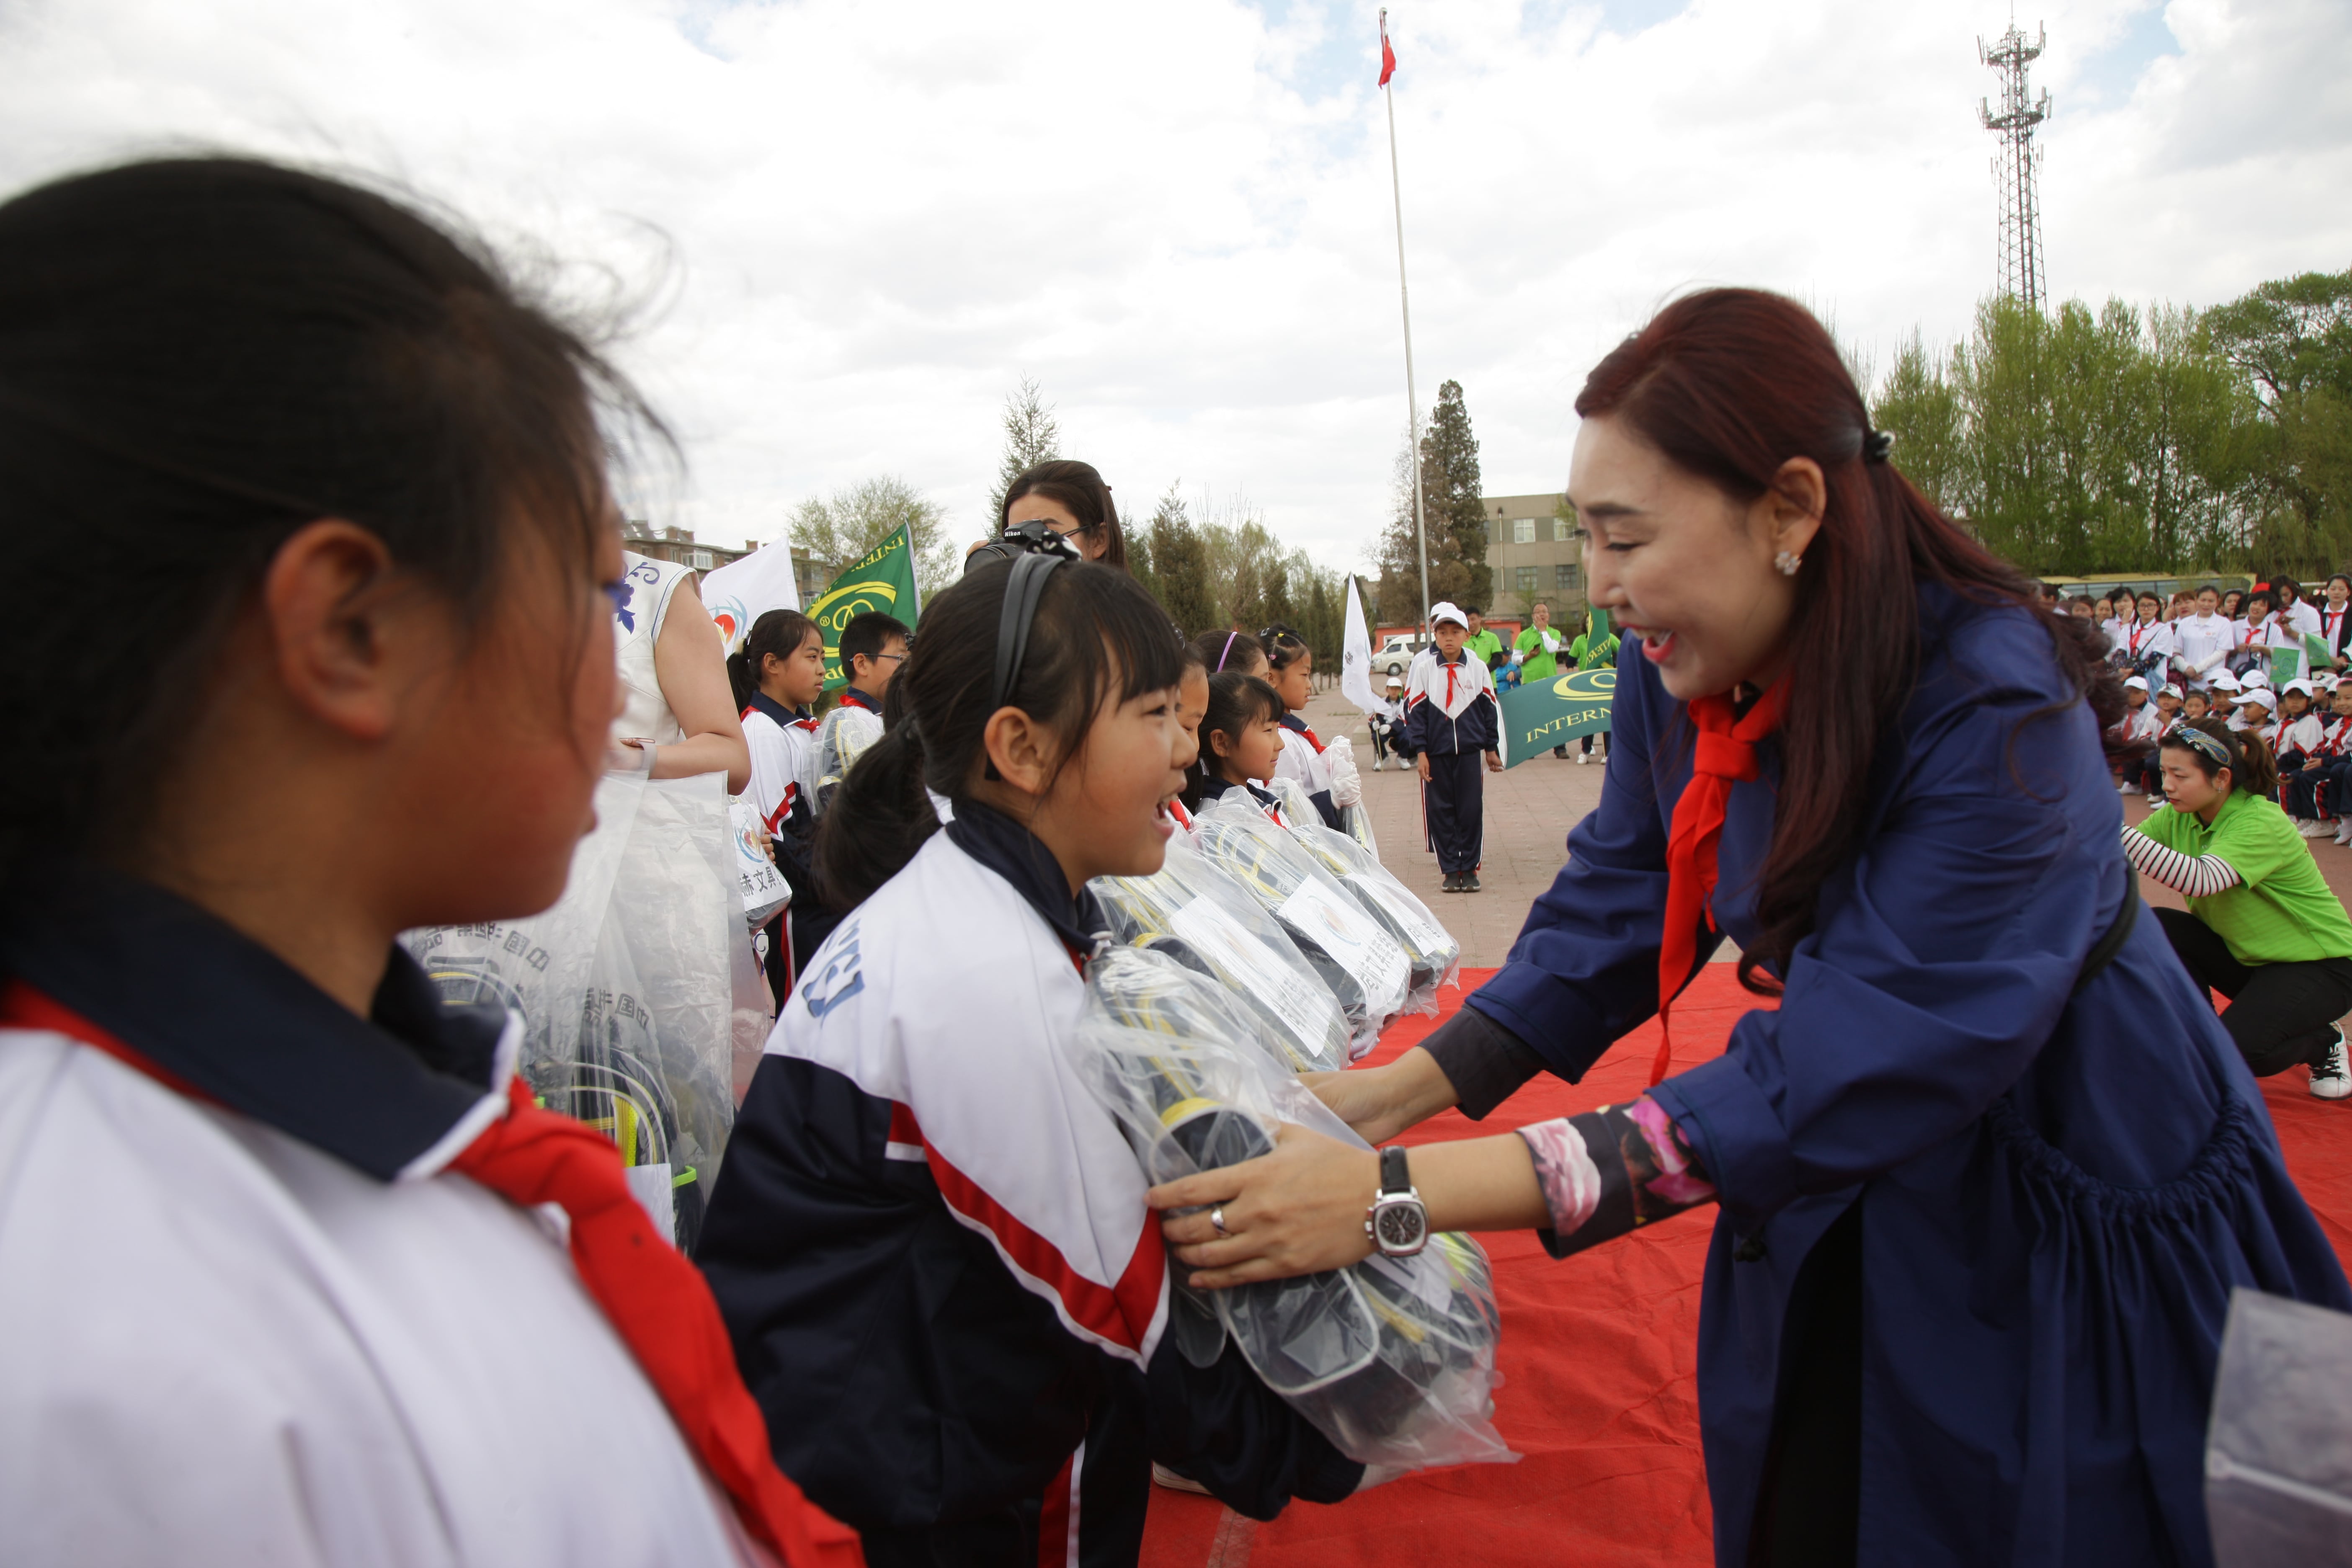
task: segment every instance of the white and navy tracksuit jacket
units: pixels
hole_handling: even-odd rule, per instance
[[[1309,726],[1295,712],[1286,712],[1279,721],[1282,746],[1274,772],[1276,777],[1298,781],[1313,803],[1324,826],[1344,832],[1344,816],[1330,795],[1333,783],[1331,765],[1323,743]]]
[[[772,994],[781,999],[790,994],[797,969],[796,957],[804,959],[815,942],[793,940],[803,911],[819,912],[812,860],[814,821],[813,790],[818,720],[785,707],[762,692],[755,691],[740,716],[751,767],[745,793],[774,842],[774,858],[792,892],[791,906],[770,924],[766,972]]]
[[[1422,792],[1426,840],[1447,875],[1475,870],[1483,851],[1483,753],[1499,747],[1499,708],[1486,665],[1465,652],[1447,664],[1433,647],[1417,654],[1409,672],[1405,697],[1407,742],[1411,753],[1427,758],[1431,774]]]
[[[1045,1563],[1128,1568],[1139,1552],[1153,1458],[1200,1479],[1239,1511],[1271,1518],[1292,1494],[1331,1501],[1350,1492],[1362,1473],[1251,1374],[1234,1346],[1211,1368],[1193,1369],[1164,1332],[1171,1303],[1165,1256],[1140,1170],[1114,1118],[1087,1090],[1073,1037],[1086,1000],[1080,964],[1100,919],[1089,897],[1073,903],[1059,867],[1034,836],[984,805],[958,800],[955,816],[819,948],[779,1022],[740,1111],[696,1257],[713,1286],[781,1466],[823,1507],[863,1532],[869,1563]]]

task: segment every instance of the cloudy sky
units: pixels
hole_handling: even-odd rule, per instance
[[[942,4],[929,0],[0,0],[0,190],[140,151],[202,144],[294,156],[394,177],[458,211],[499,242],[554,261],[572,298],[635,300],[645,321],[621,355],[682,434],[688,466],[666,514],[724,542],[776,536],[794,501],[884,471],[904,475],[976,535],[999,454],[1003,397],[1027,373],[1056,407],[1068,453],[1097,463],[1131,512],[1177,479],[1194,499],[1246,497],[1280,533],[1333,566],[1368,561],[1404,421],[1394,233],[1371,5],[1305,0]],[[1490,494],[1559,489],[1573,432],[1572,395],[1591,361],[1675,291],[1714,281],[1768,285],[1807,299],[1865,362],[1883,364],[1912,329],[1948,341],[1994,280],[1993,144],[1975,111],[1994,83],[1974,46],[2010,23],[2006,0],[1408,0],[1394,7],[1397,122],[1423,406],[1446,377],[1465,384]],[[2020,20],[2050,30],[2035,79],[2053,95],[2043,182],[2050,283],[2057,295],[2213,304],[2271,277],[2352,264],[2352,8],[2340,0],[2030,0]]]

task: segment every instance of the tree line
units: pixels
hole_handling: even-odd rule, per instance
[[[1337,672],[1344,630],[1346,576],[1312,562],[1303,550],[1285,547],[1245,498],[1185,500],[1179,483],[1171,482],[1147,518],[1121,513],[1129,570],[1156,596],[1188,637],[1217,627],[1255,632],[1273,624],[1289,625],[1308,642],[1319,671]],[[967,539],[950,531],[946,510],[902,478],[884,474],[797,505],[789,516],[787,536],[797,557],[830,566],[856,560],[902,525],[910,529],[919,586],[927,596],[959,579]],[[1024,377],[1006,401],[1003,422],[1004,446],[991,498],[990,517],[1001,516],[1003,498],[1013,479],[1032,466],[1061,456],[1059,425],[1034,379]]]
[[[2144,310],[2112,298],[2099,310],[2072,300],[2046,316],[2005,298],[1981,303],[1969,336],[1941,352],[1914,333],[1877,385],[1872,418],[1897,437],[1895,460],[1933,501],[1996,552],[2030,572],[2052,574],[2173,574],[2199,569],[2279,570],[2315,579],[2352,562],[2352,268],[2266,282],[2240,299],[2203,311],[2161,305]]]

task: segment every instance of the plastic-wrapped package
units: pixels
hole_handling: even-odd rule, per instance
[[[1163,952],[1225,984],[1250,1008],[1292,1072],[1339,1069],[1348,1061],[1352,1030],[1340,1005],[1280,923],[1228,877],[1205,862],[1183,837],[1171,837],[1162,871],[1145,878],[1098,878],[1088,885],[1109,919],[1115,941]]]
[[[1245,795],[1233,792],[1204,806],[1195,818],[1195,840],[1203,858],[1232,877],[1278,918],[1349,1011],[1354,1034],[1353,1057],[1369,1053],[1381,1028],[1405,1007],[1411,989],[1412,963],[1399,942],[1291,832],[1279,826]],[[1360,1015],[1349,1006],[1351,994],[1360,999]]]
[[[2242,1288],[2233,1290],[2221,1343],[2208,1434],[2204,1491],[2214,1557],[2219,1568],[2259,1568],[2352,1561],[2352,1422],[2345,1415],[2352,1392],[2352,1316]]]
[[[1325,827],[1296,781],[1281,780],[1272,786],[1289,821],[1289,831],[1392,937],[1404,951],[1412,965],[1406,1010],[1434,1016],[1437,1010],[1435,993],[1440,985],[1457,983],[1461,948],[1431,910],[1370,852],[1349,837]]]
[[[1380,850],[1368,809],[1361,802],[1341,808],[1342,826],[1347,836],[1359,845],[1377,862],[1380,858]]]
[[[1200,1293],[1175,1282],[1170,1317],[1181,1352],[1206,1365],[1230,1333],[1258,1376],[1350,1458],[1370,1465],[1411,1468],[1515,1458],[1491,1425],[1498,1317],[1485,1255],[1466,1236],[1438,1235],[1414,1258],[1379,1257],[1328,1273]],[[1290,1121],[1363,1148],[1361,1142],[1288,1072],[1230,994],[1162,953],[1125,946],[1104,951],[1088,966],[1088,1005],[1078,1033],[1090,1083],[1121,1124],[1149,1179],[1157,1183],[1268,1153],[1279,1121]]]
[[[606,1131],[621,1149],[634,1192],[683,1248],[690,1248],[734,1119],[735,947],[745,941],[723,775],[652,782],[636,773],[603,778],[594,797],[598,826],[577,847],[564,896],[551,910],[526,919],[407,931],[401,939],[450,1002],[499,1004],[520,1012],[526,1023],[521,1068],[541,1102]]]

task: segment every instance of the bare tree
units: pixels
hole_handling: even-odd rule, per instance
[[[788,535],[795,555],[835,570],[856,561],[903,524],[909,528],[917,565],[917,581],[926,598],[950,584],[959,574],[961,562],[953,543],[945,538],[945,510],[900,477],[887,475],[869,479],[835,492],[831,497],[803,500],[791,514]]]

